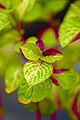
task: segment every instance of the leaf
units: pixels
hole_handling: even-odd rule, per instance
[[[57,107],[55,99],[53,96],[54,96],[54,93],[51,91],[47,96],[46,98],[39,102],[39,108],[41,115],[50,115],[54,112],[56,111]],[[44,106],[44,107],[43,108],[43,106]]]
[[[52,47],[56,45],[57,43],[57,39],[56,41],[54,30],[52,28],[48,28],[45,32],[44,30],[44,33],[43,33],[41,38],[43,41],[45,45],[45,48]]]
[[[55,13],[59,12],[64,9],[68,2],[68,0],[55,0],[57,1],[51,0],[47,0],[46,5],[47,3],[47,9],[48,9]]]
[[[46,61],[44,62],[52,63],[58,60],[60,60],[64,57],[62,56],[64,55],[58,54],[54,56],[45,56],[41,57],[41,60]]]
[[[19,88],[18,93],[18,98],[19,102],[23,103],[24,104],[29,104],[31,102],[35,102],[33,103],[40,101],[45,98],[50,91],[51,91],[52,87],[52,83],[50,79],[45,80],[45,81],[38,84],[32,86],[28,86],[28,85],[25,79],[24,78],[24,82],[22,79],[22,81]]]
[[[8,18],[8,15],[5,13],[1,11],[0,12],[0,30],[1,30],[9,24],[10,22]]]
[[[40,59],[46,62],[51,63],[52,63],[58,60],[61,60],[63,57],[62,53],[58,50],[51,48],[49,49],[47,49],[47,50],[43,52],[43,55]]]
[[[5,11],[10,12],[11,12],[17,8],[21,3],[23,0],[0,0],[0,3],[5,6]]]
[[[32,60],[35,61],[39,59],[42,53],[41,51],[35,44],[31,43],[28,43],[23,45],[22,44],[21,49],[24,55],[28,60]]]
[[[20,66],[18,64],[14,64],[10,66],[9,66],[6,72],[5,77],[5,91],[8,93],[10,93],[14,91],[18,88],[19,84],[19,79],[18,75],[20,71],[19,68]]]
[[[59,32],[59,40],[62,47],[64,47],[68,45],[80,31],[80,18],[76,17],[75,17],[68,19],[68,20],[63,22],[60,27]]]
[[[36,44],[36,43],[38,39],[36,37],[33,36],[29,37],[26,41],[27,43],[31,43]]]
[[[36,43],[36,44],[43,53],[44,50],[44,45],[43,41],[39,39]]]
[[[77,84],[78,86],[79,79],[79,75],[75,70],[71,69],[72,70],[64,72],[61,74],[54,74],[54,77],[57,79],[60,86],[65,89],[70,89],[76,87]]]
[[[28,84],[31,85],[37,84],[42,82],[49,78],[52,72],[52,65],[45,62],[41,63],[42,62],[34,62],[28,61],[24,66],[23,68],[24,76]]]
[[[23,44],[23,42],[17,42],[15,46],[15,51],[19,53],[20,53],[20,48]]]
[[[36,0],[23,0],[22,4],[19,6],[17,10],[19,14],[20,18],[21,19],[22,19],[26,12],[30,11],[32,8]]]
[[[71,5],[68,10],[64,18],[64,20],[67,20],[72,17],[80,17],[79,12],[80,14],[80,1],[78,0],[77,0],[72,4]]]
[[[36,112],[36,111],[38,108],[37,104],[32,102],[30,103],[25,105],[25,108],[29,109],[31,113],[32,112]]]
[[[12,28],[8,26],[9,27],[7,27],[4,29],[0,31],[0,47],[2,47],[6,45],[11,43],[15,43],[19,38],[20,40],[20,37],[18,33],[16,33],[18,32],[12,29]]]

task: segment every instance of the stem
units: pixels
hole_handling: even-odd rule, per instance
[[[55,112],[51,115],[50,116],[50,120],[57,120],[57,112]]]
[[[2,4],[0,2],[0,8],[5,9],[7,8]]]
[[[4,120],[3,117],[3,103],[2,96],[1,85],[0,88],[0,120]]]
[[[14,14],[11,14],[12,17],[15,22],[16,26],[12,24],[11,23],[12,28],[16,30],[20,36],[21,38],[20,42],[21,41],[23,41],[24,43],[25,39],[22,33],[21,32],[22,26],[22,22],[21,20],[19,25]]]
[[[39,110],[39,108],[36,112],[36,120],[41,120],[41,114]]]

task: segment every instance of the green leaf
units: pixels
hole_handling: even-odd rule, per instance
[[[19,53],[20,53],[20,47],[22,46],[23,42],[17,42],[15,46],[15,51]]]
[[[5,13],[1,11],[0,12],[0,30],[1,30],[9,24],[10,22],[8,18],[8,15]]]
[[[56,95],[54,95],[56,91],[55,91],[53,87],[52,86],[52,90],[46,97],[46,98],[39,102],[39,109],[41,114],[44,115],[50,115],[57,110],[57,106],[56,101],[54,96]],[[54,91],[54,92],[53,93],[53,91]],[[44,106],[44,107],[43,108],[43,106]]]
[[[23,17],[24,16],[25,18],[24,14],[25,16],[25,13],[31,10],[36,0],[23,0],[22,4],[19,6],[17,10],[19,14],[21,20]]]
[[[32,102],[30,103],[25,105],[25,108],[29,109],[31,113],[32,112],[36,112],[36,111],[38,108],[37,104]]]
[[[31,43],[36,44],[36,43],[38,40],[36,37],[33,36],[29,37],[26,41],[27,43]]]
[[[41,63],[42,62],[34,62],[28,61],[24,66],[23,68],[24,76],[28,84],[31,85],[37,84],[42,82],[49,78],[52,72],[52,65],[45,62]]]
[[[41,50],[34,44],[32,43],[29,43],[22,45],[21,48],[24,55],[28,60],[32,60],[35,61],[39,59],[42,54]]]
[[[12,12],[14,10],[20,5],[23,0],[0,0],[0,3],[5,6],[6,9],[3,9],[8,12]]]
[[[76,17],[75,17],[68,19],[68,20],[63,22],[60,27],[59,32],[59,40],[62,47],[64,47],[68,45],[73,39],[80,31],[80,18]]]
[[[4,29],[0,31],[0,47],[2,47],[10,43],[14,43],[15,42],[19,39],[20,39],[20,37],[18,33],[16,33],[18,32],[12,29],[12,28],[8,26],[9,27],[7,27]]]
[[[52,81],[49,79],[45,80],[45,81],[38,84],[32,86],[28,86],[28,85],[25,79],[24,78],[24,82],[22,79],[22,81],[19,88],[18,93],[18,98],[19,102],[23,103],[24,104],[29,104],[31,102],[36,102],[40,101],[45,98],[50,91],[51,91],[52,87]]]
[[[58,82],[62,88],[66,89],[70,89],[76,87],[77,84],[78,86],[79,82],[79,75],[75,70],[71,69],[70,71],[64,72],[61,74],[54,74],[54,76],[58,81]]]
[[[47,29],[44,33],[43,33],[41,38],[43,41],[45,45],[45,48],[52,47],[56,45],[57,43],[57,41],[55,37],[55,34],[52,28]]]
[[[50,9],[51,11],[56,13],[64,9],[68,2],[68,0],[55,0],[57,1],[53,0],[47,0],[46,5],[47,3],[47,9]]]
[[[19,84],[19,79],[18,75],[20,71],[20,66],[18,64],[14,64],[10,66],[9,66],[7,70],[6,69],[5,80],[5,91],[8,93],[10,93],[14,91],[18,88]]]
[[[80,13],[79,15],[80,11],[80,1],[78,0],[77,0],[72,4],[71,5],[68,10],[64,18],[64,20],[67,20],[71,17],[80,17]]]
[[[54,56],[42,56],[40,59],[46,62],[51,63],[56,62],[54,61],[60,60],[64,57],[63,56],[62,54],[58,54]]]

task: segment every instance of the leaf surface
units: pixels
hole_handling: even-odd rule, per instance
[[[23,68],[24,76],[28,84],[28,85],[32,85],[40,83],[44,81],[49,78],[52,72],[52,65],[45,62],[41,63],[42,62],[34,62],[28,61],[24,66]]]

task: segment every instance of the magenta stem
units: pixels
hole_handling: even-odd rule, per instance
[[[39,108],[36,112],[36,120],[41,120],[41,114],[39,110]]]
[[[4,120],[3,113],[3,103],[2,96],[1,85],[0,88],[0,120]]]
[[[55,112],[51,115],[50,116],[50,120],[57,120],[57,112]]]

